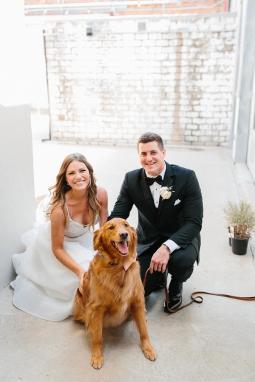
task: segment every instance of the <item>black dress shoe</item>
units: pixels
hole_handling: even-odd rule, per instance
[[[168,303],[165,300],[164,305],[164,312],[169,313],[174,313],[178,307],[182,304],[182,296],[183,295],[179,294],[170,299]]]
[[[168,304],[166,300],[164,303],[164,311],[168,313],[172,313],[176,311],[176,310],[182,303],[182,295],[183,283],[178,280],[174,278],[172,278],[170,283],[169,285],[168,300]]]

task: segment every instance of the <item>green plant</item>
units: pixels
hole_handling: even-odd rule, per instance
[[[246,238],[250,238],[251,232],[255,226],[255,210],[249,202],[243,201],[238,202],[240,203],[228,202],[228,203],[224,210],[229,227],[230,231],[235,238],[239,238],[241,239]]]

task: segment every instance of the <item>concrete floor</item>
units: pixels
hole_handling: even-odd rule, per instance
[[[28,382],[72,382],[97,381],[106,382],[113,381],[132,382],[136,381],[159,382],[167,381],[186,382],[254,382],[255,375],[255,302],[242,302],[219,297],[205,296],[203,305],[195,304],[173,315],[167,315],[162,308],[164,296],[162,291],[152,294],[147,301],[147,316],[150,335],[159,358],[154,363],[145,359],[139,347],[138,335],[131,321],[121,327],[105,331],[105,363],[101,371],[94,370],[89,364],[89,345],[83,327],[70,319],[56,323],[44,321],[28,315],[12,306],[12,292],[8,287],[0,291],[0,380],[7,382],[21,381]],[[222,148],[179,148],[167,147],[167,161],[195,169],[203,192],[205,214],[202,235],[201,263],[195,270],[193,276],[184,285],[184,302],[188,301],[191,293],[196,290],[243,295],[255,295],[255,268],[254,257],[250,248],[246,256],[233,255],[229,246],[223,208],[227,200],[235,200],[245,198],[255,203],[255,187],[245,166],[232,166],[230,149]],[[35,136],[34,153],[35,187],[37,197],[45,193],[48,186],[53,184],[58,167],[65,155],[72,152],[82,152],[93,164],[98,182],[109,191],[109,209],[111,210],[125,172],[138,166],[136,149],[128,147],[101,147],[65,145],[51,142],[42,142]],[[135,225],[136,215],[133,211],[130,220]],[[255,245],[251,242],[254,254]]]

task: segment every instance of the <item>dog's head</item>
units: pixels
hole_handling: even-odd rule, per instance
[[[101,253],[105,253],[112,259],[117,257],[121,258],[121,257],[125,258],[129,256],[135,256],[136,244],[136,233],[134,228],[130,226],[126,220],[119,218],[114,218],[105,223],[99,230],[95,231],[93,241],[94,249]]]

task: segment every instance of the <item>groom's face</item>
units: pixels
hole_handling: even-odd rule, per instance
[[[152,176],[156,176],[160,174],[163,170],[165,165],[164,158],[165,160],[165,150],[159,146],[157,142],[155,141],[151,141],[153,142],[143,143],[139,143],[138,149],[139,159],[140,157],[140,162],[142,166],[148,175]]]

